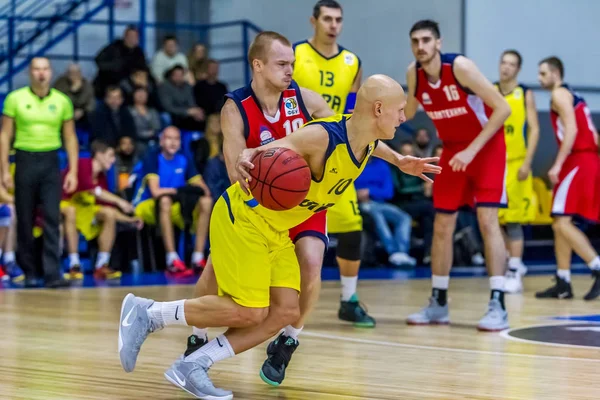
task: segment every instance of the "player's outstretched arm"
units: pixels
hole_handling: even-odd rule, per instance
[[[415,96],[416,86],[416,65],[413,61],[409,66],[406,75],[406,80],[408,88],[407,103],[404,110],[405,114],[407,120],[414,118],[419,106],[418,101]]]
[[[564,162],[571,151],[576,137],[577,128],[572,94],[564,87],[553,90],[551,98],[552,108],[557,112],[564,127],[564,136],[555,161],[548,173],[550,179],[553,184],[558,183],[558,178]]]
[[[511,111],[510,107],[504,98],[494,87],[491,83],[479,70],[473,61],[463,56],[458,56],[454,63],[454,73],[456,78],[462,86],[469,89],[476,95],[482,99],[493,111],[487,122],[480,133],[470,144],[466,149],[458,153],[450,160],[449,165],[456,171],[464,171],[475,156],[503,125],[505,120],[510,116]]]
[[[238,156],[246,147],[246,141],[244,133],[244,123],[238,107],[232,99],[228,99],[223,106],[221,113],[221,127],[224,139],[223,144],[223,153],[230,182],[233,183],[239,180],[239,175],[236,169],[236,164]]]
[[[321,174],[323,166],[325,154],[328,147],[329,139],[327,131],[320,124],[314,124],[305,126],[285,137],[256,148],[243,150],[239,156],[237,161],[236,168],[240,178],[238,181],[246,194],[249,194],[249,183],[252,179],[249,172],[255,166],[250,162],[256,153],[273,148],[286,148],[294,151],[304,158],[312,171]]]
[[[312,118],[316,119],[329,117],[335,115],[335,113],[329,106],[323,97],[319,94],[311,90],[305,88],[301,88],[301,94],[307,109],[310,114]]]
[[[519,171],[519,180],[525,180],[531,171],[531,166],[537,147],[539,139],[539,124],[537,110],[535,102],[535,98],[532,90],[527,90],[525,94],[525,99],[527,118],[528,133],[527,142],[527,151],[525,159],[522,166]]]
[[[424,174],[429,173],[437,174],[441,173],[441,167],[430,164],[439,161],[439,157],[419,158],[411,156],[403,156],[392,149],[386,144],[380,141],[373,153],[373,155],[384,160],[397,167],[406,174],[418,176],[427,182],[432,182],[432,180]]]

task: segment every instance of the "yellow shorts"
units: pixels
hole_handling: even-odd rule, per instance
[[[62,210],[66,207],[71,206],[75,208],[76,218],[76,228],[84,237],[88,241],[92,240],[98,237],[101,231],[101,224],[96,219],[96,215],[102,207],[93,203],[89,204],[85,204],[74,201],[66,200],[62,200],[60,203],[60,209]]]
[[[536,208],[533,204],[534,200],[533,181],[531,173],[524,181],[518,181],[518,171],[523,163],[523,159],[515,159],[507,162],[506,188],[508,199],[508,208],[504,209],[499,209],[499,220],[502,225],[509,223],[527,224],[531,222],[535,219],[536,212]]]
[[[327,229],[328,233],[345,233],[349,232],[362,231],[363,227],[363,221],[358,207],[357,194],[354,184],[351,184],[346,190],[336,204],[327,210]]]
[[[144,223],[148,225],[156,225],[156,208],[154,199],[147,199],[138,204],[135,209],[135,215],[143,220]],[[174,203],[171,208],[171,220],[176,227],[181,230],[184,229],[185,225],[183,217],[181,213],[181,208],[180,203]],[[197,207],[193,213],[193,219],[194,223],[190,230],[195,232],[195,224],[198,218],[199,210]]]
[[[244,202],[237,189],[234,185],[226,191],[215,204],[211,217],[210,226],[211,257],[218,285],[220,296],[229,296],[237,303],[245,307],[256,308],[264,308],[270,306],[270,287],[292,288],[300,292],[300,269],[293,244],[287,230],[277,231],[249,207]]]

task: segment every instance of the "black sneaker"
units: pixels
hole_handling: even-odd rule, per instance
[[[364,327],[371,328],[375,327],[376,323],[375,319],[367,314],[367,312],[359,302],[357,296],[353,295],[349,301],[340,301],[340,308],[338,314],[339,319],[344,321],[353,322],[354,326],[359,327]]]
[[[260,372],[261,379],[266,383],[272,386],[279,386],[285,378],[285,370],[291,359],[292,355],[299,345],[299,341],[296,340],[281,333],[277,339],[269,344],[267,348],[268,359],[264,362]]]
[[[592,277],[595,279],[592,287],[588,293],[584,296],[584,300],[592,300],[596,298],[600,295],[600,270],[593,270],[592,273]]]
[[[196,335],[192,335],[188,337],[187,343],[187,347],[185,352],[184,355],[186,357],[190,355],[199,349],[203,346],[208,342],[208,338],[201,338]]]
[[[572,290],[571,283],[566,281],[557,275],[555,278],[556,284],[548,289],[536,293],[536,298],[548,298],[569,299],[573,298],[573,294]]]

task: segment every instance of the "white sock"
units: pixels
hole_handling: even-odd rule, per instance
[[[208,330],[205,328],[201,328],[193,327],[193,335],[195,335],[198,337],[207,341],[208,339]]]
[[[180,301],[164,302],[155,302],[148,310],[149,317],[154,320],[165,326],[172,325],[188,325],[185,316],[184,304],[186,300],[178,300]]]
[[[193,264],[197,264],[201,262],[204,258],[204,256],[203,252],[198,252],[194,251],[192,254],[192,262]]]
[[[569,270],[562,269],[558,269],[557,272],[558,277],[562,278],[564,280],[569,283],[570,281],[571,283],[571,271]]]
[[[345,276],[341,276],[341,282],[342,290],[341,301],[349,301],[352,296],[356,293],[357,286],[358,276],[350,277]]]
[[[70,254],[69,255],[69,266],[72,267],[76,265],[80,265],[81,264],[79,254],[77,253],[72,253]]]
[[[432,287],[436,289],[447,290],[448,290],[449,284],[449,276],[444,276],[432,275]]]
[[[491,276],[489,279],[490,285],[490,289],[493,290],[500,291],[504,292],[505,282],[505,278],[502,274],[501,276]]]
[[[294,328],[293,326],[289,325],[285,327],[284,334],[284,335],[292,338],[296,340],[298,340],[298,336],[301,332],[303,328],[304,327],[298,328]]]
[[[15,252],[13,251],[6,251],[8,252],[4,253],[4,261],[6,264],[11,263],[16,261]]]
[[[512,270],[518,270],[523,264],[522,259],[519,257],[510,257],[508,261],[508,268]]]
[[[198,350],[186,357],[185,356],[185,361],[193,361],[197,359],[202,356],[208,356],[212,362],[208,367],[217,362],[231,357],[236,356],[231,346],[226,337],[222,334],[209,342],[202,347]]]
[[[168,254],[167,252],[166,259],[167,265],[172,265],[174,261],[178,260],[180,259],[178,253],[176,252],[169,252]]]
[[[108,252],[99,252],[97,258],[97,259],[95,267],[96,269],[100,268],[104,265],[108,265],[110,261],[110,253]]]
[[[590,263],[588,263],[589,268],[593,270],[600,270],[600,256],[596,256]]]

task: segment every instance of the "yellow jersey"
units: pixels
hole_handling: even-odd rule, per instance
[[[293,79],[297,82],[299,86],[312,90],[322,95],[333,110],[337,113],[341,113],[346,112],[346,102],[351,89],[360,69],[361,63],[359,57],[350,51],[340,46],[338,54],[332,57],[326,58],[321,54],[307,41],[303,41],[293,45],[296,59],[293,76]]]
[[[352,185],[354,181],[362,172],[369,158],[377,146],[377,141],[371,142],[368,147],[365,155],[362,160],[357,160],[349,145],[347,133],[346,123],[350,116],[341,114],[326,118],[311,121],[305,125],[319,124],[328,132],[329,142],[326,152],[322,178],[317,180],[313,177],[309,191],[305,199],[297,207],[283,211],[273,211],[262,206],[251,195],[247,195],[237,186],[243,200],[257,214],[267,221],[275,230],[282,231],[288,230],[300,224],[318,212],[324,211],[331,207],[341,198],[343,193]]]
[[[527,133],[527,122],[526,99],[526,94],[529,89],[521,84],[517,85],[510,93],[506,94],[502,93],[497,82],[495,85],[497,89],[504,97],[508,103],[511,109],[511,114],[506,120],[504,124],[505,138],[507,154],[507,161],[510,161],[525,158],[527,151],[526,137]]]

